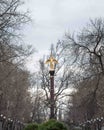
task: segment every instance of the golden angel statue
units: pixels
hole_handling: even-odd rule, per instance
[[[50,70],[54,70],[55,64],[59,63],[58,62],[55,58],[53,58],[52,54],[50,57],[46,62],[46,64],[49,64],[50,66]]]

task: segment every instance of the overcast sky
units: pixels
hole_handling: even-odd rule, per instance
[[[60,38],[61,40],[65,33],[71,31],[69,32],[77,31],[87,24],[86,23],[89,21],[89,18],[103,17],[104,13],[104,0],[24,0],[25,2],[24,6],[23,7],[24,9],[28,9],[32,18],[33,22],[27,26],[25,27],[24,32],[25,35],[24,40],[25,42],[33,45],[39,52],[38,56],[36,57],[41,56],[47,52],[49,49],[51,43],[55,44]]]

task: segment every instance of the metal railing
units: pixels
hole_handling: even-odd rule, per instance
[[[0,117],[0,130],[23,130],[25,125],[23,123],[18,120],[14,119],[15,120],[8,118],[7,118],[1,114]]]
[[[82,129],[83,130],[104,130],[104,118],[102,117],[99,118],[88,120],[82,123],[80,123],[80,125]]]

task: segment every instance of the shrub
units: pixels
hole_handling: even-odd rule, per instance
[[[62,123],[53,119],[51,120],[50,120],[39,125],[35,123],[31,124],[30,124],[23,130],[67,130],[66,126]]]
[[[58,121],[51,119],[53,120],[50,120],[40,125],[39,130],[67,130],[67,129],[64,124]]]
[[[38,125],[39,124],[34,123],[27,125],[27,127],[23,130],[38,130]]]

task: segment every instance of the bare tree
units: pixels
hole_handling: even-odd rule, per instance
[[[104,41],[103,43],[104,37],[104,20],[100,18],[101,19],[90,20],[90,22],[79,34],[75,35],[66,34],[66,37],[63,43],[64,53],[64,55],[68,61],[67,64],[72,66],[73,69],[76,65],[75,72],[77,75],[73,78],[76,79],[77,79],[74,85],[75,85],[76,91],[73,96],[75,96],[74,97],[72,101],[72,105],[70,108],[70,113],[71,111],[74,115],[77,121],[80,119],[77,119],[77,118],[80,112],[81,121],[93,118],[97,116],[101,116],[101,108],[103,108],[103,105],[99,104],[101,99],[103,98],[103,93],[101,97],[100,93],[101,85],[103,90],[103,86],[101,83],[103,82],[104,72],[104,55],[103,51],[104,47]]]
[[[54,97],[55,111],[54,115],[55,113],[56,119],[57,117],[57,112],[59,111],[60,107],[60,102],[61,100],[61,104],[62,106],[62,101],[67,95],[66,91],[70,86],[71,83],[70,83],[69,79],[71,78],[70,73],[71,75],[71,71],[68,68],[65,63],[65,59],[62,56],[62,52],[63,52],[62,48],[61,43],[59,40],[55,48],[53,45],[52,45],[50,50],[53,55],[58,61],[58,65],[56,66],[55,67],[55,82],[54,86],[55,90]],[[40,63],[40,72],[39,70],[40,79],[41,87],[44,91],[46,99],[44,103],[45,103],[48,108],[50,108],[51,101],[50,100],[50,79],[49,72],[48,68],[49,69],[45,64],[45,62],[46,58],[42,58],[44,59],[41,59],[39,63]],[[49,57],[48,55],[47,58]]]
[[[22,26],[30,21],[30,17],[29,19],[27,12],[19,12],[19,8],[22,3],[20,0],[3,0],[1,1],[0,2],[0,62],[5,61],[9,62],[15,60],[15,62],[19,60],[25,56],[25,57],[29,55],[30,53],[31,55],[32,50],[29,48],[23,47],[23,44],[22,46],[21,41],[24,42],[21,40],[20,31],[19,31],[22,27]]]
[[[27,12],[25,12],[19,11],[20,7],[21,3],[22,4],[21,0],[1,0],[0,3],[0,113],[2,113],[6,115],[7,116],[14,117],[22,120],[27,119],[24,121],[27,121],[28,120],[30,116],[31,106],[31,98],[30,94],[28,90],[30,85],[29,76],[30,76],[29,72],[24,69],[24,62],[27,57],[31,54],[32,54],[32,50],[30,46],[25,46],[21,43],[23,42],[21,38],[20,31],[19,31],[22,27],[22,26],[30,21],[30,19],[28,16]]]

